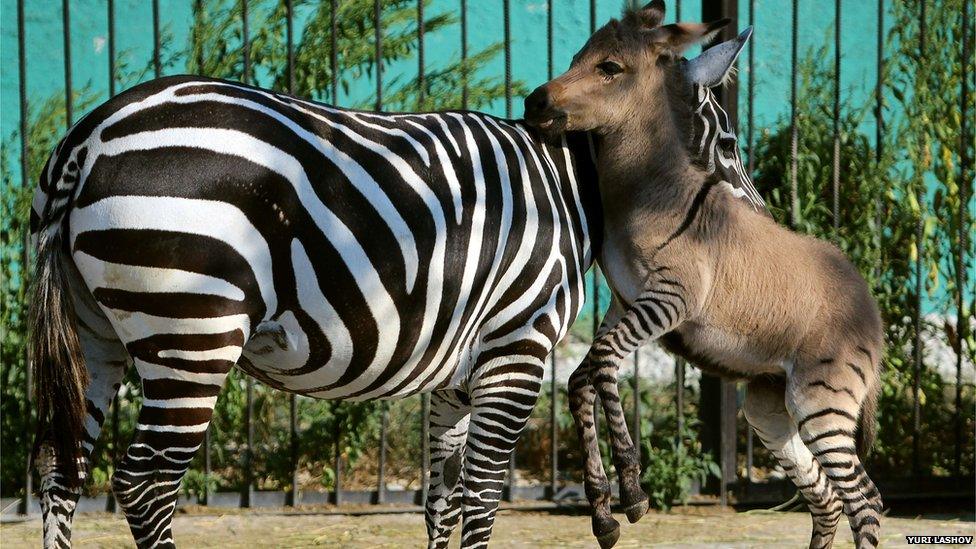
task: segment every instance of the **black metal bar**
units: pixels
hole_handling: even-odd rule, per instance
[[[550,497],[554,499],[558,488],[558,425],[557,421],[558,415],[557,362],[556,349],[553,348],[551,355],[550,406],[550,441],[551,445],[550,468]],[[547,0],[547,80],[552,80],[554,73],[553,36],[553,14],[554,4],[553,0]]]
[[[747,100],[747,126],[748,172],[751,178],[754,174],[755,167],[754,130],[754,94],[755,72],[755,45],[757,38],[753,37],[749,44],[747,61],[748,65]],[[754,15],[755,11],[755,0],[749,0],[748,5],[749,12],[748,19],[748,23],[749,27],[754,27],[755,21]]]
[[[245,85],[250,83],[250,44],[249,25],[248,0],[241,0],[242,39],[242,58],[243,63],[242,72],[242,81]]]
[[[385,401],[381,403],[382,408],[381,421],[380,444],[380,451],[378,469],[378,481],[376,503],[381,504],[385,503],[386,493],[385,473],[387,457],[387,441],[388,419],[388,407]]]
[[[551,355],[550,403],[550,441],[551,445],[550,454],[550,497],[554,498],[557,492],[558,486],[558,424],[557,420],[558,416],[557,412],[558,408],[557,371],[557,362],[556,351],[554,348]]]
[[[204,66],[205,62],[204,56],[203,33],[204,9],[202,0],[194,0],[193,6],[193,10],[195,21],[194,27],[195,39],[198,48],[196,52],[196,60],[197,74],[201,75],[205,75],[207,71]]]
[[[675,20],[680,22],[681,21],[682,11],[682,4],[681,0],[676,0],[675,5],[675,10],[676,18]]]
[[[73,90],[71,60],[70,11],[70,0],[62,0],[62,7],[63,38],[64,70],[65,101],[66,115],[66,127],[70,128],[73,123]]]
[[[467,39],[467,0],[460,0],[460,7],[461,45],[462,85],[462,94],[461,103],[462,109],[467,109],[468,105],[468,96],[469,92],[468,85],[468,73],[466,65],[468,48]]]
[[[204,473],[206,484],[203,496],[203,505],[208,505],[212,500],[212,496],[210,479],[212,474],[211,443],[211,424],[205,433],[204,442]]]
[[[791,135],[790,146],[790,203],[789,220],[791,227],[796,227],[799,219],[798,176],[798,129],[797,125],[798,51],[798,0],[792,0],[792,22],[791,51],[790,126]]]
[[[253,445],[254,439],[253,416],[253,392],[254,382],[252,377],[248,376],[246,382],[246,411],[245,418],[246,440],[246,446],[244,455],[243,482],[241,494],[241,507],[246,508],[251,507],[251,503],[253,499],[253,466],[254,456]]]
[[[153,64],[155,77],[158,78],[162,75],[161,56],[160,31],[159,0],[152,0],[152,17],[153,39]]]
[[[915,260],[915,311],[913,327],[914,334],[913,353],[913,384],[912,391],[913,395],[912,464],[912,472],[917,478],[921,473],[920,455],[921,433],[921,418],[920,389],[922,365],[922,344],[921,340],[922,318],[923,270],[924,244],[924,177],[924,173],[917,173],[915,195],[919,210],[915,228],[916,255]],[[919,2],[920,7],[919,32],[919,65],[923,65],[926,54],[926,30],[927,23],[926,2]]]
[[[968,193],[970,189],[969,167],[971,160],[968,153],[968,146],[972,139],[969,133],[967,110],[969,106],[969,68],[970,46],[969,27],[971,15],[969,9],[971,3],[967,0],[963,4],[961,35],[961,67],[962,77],[960,97],[961,120],[960,125],[960,184],[958,232],[959,247],[956,259],[956,282],[957,318],[955,346],[956,362],[956,374],[954,424],[954,453],[953,470],[955,477],[960,475],[962,452],[962,374],[964,343],[968,335],[968,321],[965,311],[964,291],[967,277],[965,256],[968,250],[969,223],[968,218]]]
[[[339,80],[338,75],[338,57],[337,50],[338,20],[337,16],[339,7],[338,0],[332,0],[331,5],[330,23],[331,27],[330,44],[330,84],[331,100],[334,105],[338,106],[338,84]]]
[[[291,486],[286,502],[290,506],[298,505],[300,499],[298,475],[300,444],[298,425],[297,395],[293,393],[289,399],[289,430],[290,452]],[[293,0],[285,0],[286,16],[286,67],[287,89],[289,94],[295,94],[294,49],[294,36],[293,32],[294,22],[294,11]]]
[[[685,410],[684,398],[685,384],[685,360],[679,357],[675,359],[675,380],[676,414],[676,423],[678,447],[680,452],[683,447],[684,416]]]
[[[383,74],[382,51],[382,7],[381,0],[374,0],[374,29],[375,51],[376,89],[376,98],[375,111],[381,111],[383,103],[383,87],[382,78]]]
[[[430,393],[423,393],[421,396],[421,443],[422,447],[421,478],[421,496],[420,505],[425,505],[428,497],[429,489],[430,449],[429,433],[430,417]]]
[[[632,440],[636,449],[637,461],[640,464],[641,454],[641,413],[640,382],[639,369],[640,365],[639,358],[640,354],[639,349],[634,351],[633,362],[634,371],[632,381],[633,389],[632,430]]]
[[[28,136],[28,103],[26,89],[26,52],[24,0],[17,0],[18,59],[19,89],[20,156],[21,184],[24,188],[30,187]],[[29,456],[29,450],[32,430],[31,421],[33,408],[32,373],[29,346],[23,345],[25,376],[24,427],[24,439],[28,446],[28,457],[24,464],[24,493],[19,510],[20,514],[28,514],[31,508],[33,473]],[[24,266],[30,265],[30,230],[25,226],[23,238],[23,252],[22,257]],[[28,273],[27,267],[21,269],[21,286],[26,289]]]
[[[596,29],[596,0],[590,0],[589,5],[589,32],[592,36]]]
[[[510,0],[503,0],[503,17],[504,39],[504,75],[505,97],[505,114],[506,118],[511,118],[512,114],[512,86],[511,63],[511,44],[510,21]]]
[[[425,59],[424,39],[425,33],[424,8],[424,0],[417,0],[417,24],[418,50],[418,110],[422,112],[425,108],[426,94]]]
[[[108,94],[111,99],[115,94],[115,57],[116,53],[115,38],[115,19],[114,0],[108,0],[107,4],[108,64]],[[112,410],[110,431],[112,452],[111,456],[113,472],[119,458],[118,446],[119,442],[119,404],[118,389],[116,389],[111,405]],[[106,512],[114,513],[118,510],[114,494],[110,491],[106,499]]]
[[[109,98],[115,95],[116,84],[115,79],[116,66],[115,63],[115,53],[116,49],[115,40],[115,25],[114,0],[108,0],[107,5],[107,15],[108,53],[108,71],[109,71],[108,86]]]
[[[593,304],[592,308],[593,324],[592,329],[593,339],[595,340],[599,330],[600,324],[600,297],[599,293],[600,281],[600,270],[598,265],[593,265],[592,290],[592,294]],[[599,394],[597,394],[594,401],[594,407],[593,418],[594,428],[598,436],[600,432],[600,414],[602,409]]]
[[[876,162],[880,164],[883,154],[883,139],[884,125],[883,108],[884,104],[883,97],[884,73],[884,0],[878,0],[877,9],[876,63],[876,78],[875,95],[876,109],[875,116],[876,120],[875,129],[876,137],[875,158]]]
[[[297,394],[291,393],[289,400],[289,431],[290,453],[290,464],[291,488],[286,495],[286,505],[291,506],[297,506],[300,500],[298,475],[299,455],[299,436],[297,424],[298,411],[297,408]]]
[[[334,428],[333,438],[334,450],[334,477],[335,475],[333,502],[337,507],[342,503],[341,493],[343,464],[342,463],[341,437],[342,433],[341,425],[337,418]]]
[[[551,80],[554,75],[553,35],[553,8],[554,10],[553,0],[547,0],[547,80]]]
[[[294,13],[293,0],[285,0],[286,16],[286,67],[287,89],[289,94],[295,94],[294,48]],[[334,18],[334,10],[333,12],[333,20]]]
[[[840,224],[840,100],[841,78],[841,43],[842,29],[841,0],[835,0],[834,65],[835,79],[834,83],[833,124],[833,155],[832,178],[832,202],[833,228],[836,239]]]

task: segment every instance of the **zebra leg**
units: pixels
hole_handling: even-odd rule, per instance
[[[786,408],[784,379],[761,377],[749,382],[743,409],[745,417],[765,446],[773,455],[808,502],[813,522],[810,549],[827,548],[832,546],[837,527],[843,512],[843,506],[820,465],[802,441],[795,425]]]
[[[246,325],[239,325],[228,330],[225,322],[223,328],[228,331],[215,332],[213,325],[232,317],[219,317],[214,319],[185,319],[167,333],[152,334],[127,344],[143,383],[144,400],[138,418],[134,438],[113,476],[113,490],[125,514],[138,547],[174,547],[171,525],[181,481],[195,453],[203,441],[217,398],[227,374],[239,358],[246,336]]]
[[[438,391],[431,394],[430,423],[429,439],[430,443],[430,470],[428,495],[425,507],[429,549],[447,547],[451,535],[461,516],[461,484],[464,447],[467,436],[470,407],[467,402],[467,397],[458,391]]]
[[[100,433],[101,428],[112,400],[119,388],[129,361],[129,356],[107,319],[87,291],[75,291],[77,279],[71,278],[77,325],[77,331],[90,381],[86,391],[86,409],[85,430],[81,449],[82,471],[87,471],[89,466],[88,460]],[[73,514],[81,493],[81,487],[68,487],[57,469],[53,448],[42,438],[35,463],[40,477],[39,500],[42,509],[43,537],[43,547],[70,547]]]
[[[534,357],[532,363],[513,363],[509,361],[500,361],[492,365],[486,365],[471,384],[471,412],[463,465],[463,519],[461,548],[487,547],[503,487],[511,454],[537,400],[542,385],[544,357]]]
[[[800,436],[828,477],[834,491],[842,501],[858,548],[876,547],[880,539],[880,519],[882,508],[880,493],[865,471],[858,457],[855,439],[862,406],[877,382],[876,366],[867,350],[860,348],[860,352],[841,352],[816,360],[809,364],[798,364],[787,385],[786,405],[797,425]]]
[[[584,486],[586,495],[591,508],[591,528],[601,547],[605,548],[614,546],[619,537],[619,523],[612,515],[610,506],[611,496],[610,484],[603,466],[594,418],[596,412],[595,407],[596,389],[590,382],[590,362],[586,358],[571,376],[568,383],[570,409],[576,426],[579,439],[583,448]]]

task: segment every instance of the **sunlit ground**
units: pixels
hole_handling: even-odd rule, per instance
[[[422,547],[426,540],[424,522],[420,514],[394,514],[361,516],[254,512],[246,513],[234,511],[223,514],[196,514],[192,511],[177,515],[174,528],[176,543],[182,547],[298,547],[319,546],[364,548],[381,547]],[[689,507],[666,514],[651,513],[632,526],[621,516],[622,532],[618,547],[807,547],[810,528],[810,516],[799,513],[776,513],[765,511],[736,512],[713,507]],[[503,510],[496,519],[492,547],[592,547],[596,544],[590,533],[588,516],[572,513]],[[976,526],[970,513],[965,516],[934,516],[914,518],[886,518],[883,522],[883,547],[906,546],[905,535],[974,535]],[[123,518],[107,514],[85,514],[77,519],[73,539],[75,547],[132,547],[133,543]],[[40,546],[40,519],[33,519],[25,522],[0,526],[0,543],[4,548]],[[850,531],[846,523],[841,526],[835,547],[853,547]],[[459,542],[455,532],[454,547]]]

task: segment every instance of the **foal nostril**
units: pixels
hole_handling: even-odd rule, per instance
[[[528,96],[525,101],[525,107],[526,113],[540,114],[548,110],[551,106],[550,96],[547,90],[543,87],[539,87]]]

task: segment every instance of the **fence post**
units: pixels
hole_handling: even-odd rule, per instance
[[[841,25],[842,21],[841,12],[841,0],[835,0],[834,59],[834,69],[835,75],[833,105],[833,154],[832,177],[832,208],[834,239],[839,238],[840,218],[840,135],[840,100],[841,78]]]
[[[636,452],[638,465],[641,460],[641,414],[640,391],[639,362],[639,349],[635,349],[633,357],[633,365],[634,369],[632,382],[634,395],[633,396],[632,438]]]
[[[915,230],[916,255],[915,260],[915,292],[913,334],[914,338],[913,351],[913,391],[912,474],[917,477],[921,474],[920,448],[921,440],[921,427],[920,392],[921,374],[923,366],[921,333],[922,327],[922,294],[924,290],[923,257],[924,259],[924,224],[925,220],[924,203],[925,198],[923,174],[916,174],[917,179],[915,192],[915,196],[919,209]],[[919,2],[919,65],[923,65],[926,55],[926,47],[927,15],[925,2]]]
[[[423,393],[421,396],[421,442],[422,449],[421,472],[421,484],[420,505],[425,507],[427,499],[429,488],[430,453],[429,434],[430,412],[430,393]]]
[[[245,508],[251,507],[253,491],[253,460],[254,456],[253,447],[253,389],[254,383],[252,377],[248,376],[246,380],[246,412],[245,417],[246,439],[246,445],[244,457],[243,483],[240,502],[240,507]]]
[[[159,0],[152,0],[152,17],[153,39],[153,59],[152,57],[155,78],[159,78],[162,74],[161,55],[160,28]]]
[[[25,32],[24,0],[18,0],[17,5],[18,53],[20,128],[20,154],[21,184],[26,189],[30,184],[27,130],[28,132],[28,106],[26,90],[26,55]],[[25,379],[24,440],[28,447],[27,458],[24,465],[24,494],[19,510],[20,514],[29,514],[31,508],[33,472],[30,463],[30,447],[32,406],[32,372],[29,345],[25,345],[23,350],[24,356]],[[30,235],[29,226],[24,227],[22,260],[24,265],[30,265]],[[22,271],[22,287],[26,289],[29,268]]]
[[[791,39],[791,50],[790,121],[790,166],[789,170],[790,178],[790,205],[789,220],[791,228],[796,228],[799,220],[798,173],[798,138],[797,115],[797,93],[798,83],[797,79],[798,55],[798,0],[792,0],[791,23],[792,32]]]
[[[558,426],[557,422],[558,416],[557,361],[556,349],[554,345],[551,354],[550,405],[550,441],[551,445],[550,468],[550,498],[554,500],[558,489]],[[553,0],[547,0],[547,79],[551,80],[554,72],[553,61]]]
[[[65,106],[66,112],[66,128],[70,128],[73,122],[73,92],[71,58],[70,8],[70,0],[62,0],[62,9],[63,39],[64,65]]]
[[[461,109],[467,109],[468,105],[468,71],[465,64],[467,60],[467,4],[467,0],[460,0],[460,29],[461,51],[461,59],[462,73],[461,78],[462,82]]]
[[[956,375],[954,425],[954,450],[953,475],[960,476],[962,447],[962,373],[964,342],[968,332],[968,319],[965,314],[964,288],[966,287],[966,272],[967,264],[965,257],[968,247],[969,224],[968,219],[968,193],[970,189],[968,144],[970,137],[967,126],[968,120],[966,113],[969,103],[969,46],[970,2],[966,1],[963,8],[961,38],[961,56],[962,76],[960,100],[960,107],[962,115],[960,125],[960,188],[958,221],[959,243],[956,270],[956,287],[957,315],[955,348],[956,360]]]
[[[340,422],[336,419],[333,436],[334,452],[334,472],[335,476],[334,485],[333,503],[337,506],[341,505],[342,466],[341,437],[342,430]]]
[[[728,487],[735,481],[736,447],[736,421],[737,399],[736,383],[703,374],[701,381],[701,394],[702,440],[705,447],[717,452],[722,477],[719,483],[719,495],[722,506],[727,504]],[[738,0],[707,0],[702,3],[702,20],[715,20],[725,17],[732,19],[732,23],[723,29],[715,43],[732,38],[736,35],[738,18]],[[737,102],[738,90],[737,81],[733,79],[718,92],[719,100],[733,122],[737,124],[738,114]]]
[[[380,449],[378,475],[378,484],[376,500],[377,505],[385,503],[385,494],[386,488],[385,475],[387,452],[388,407],[386,400],[381,403],[382,408],[380,442]]]

